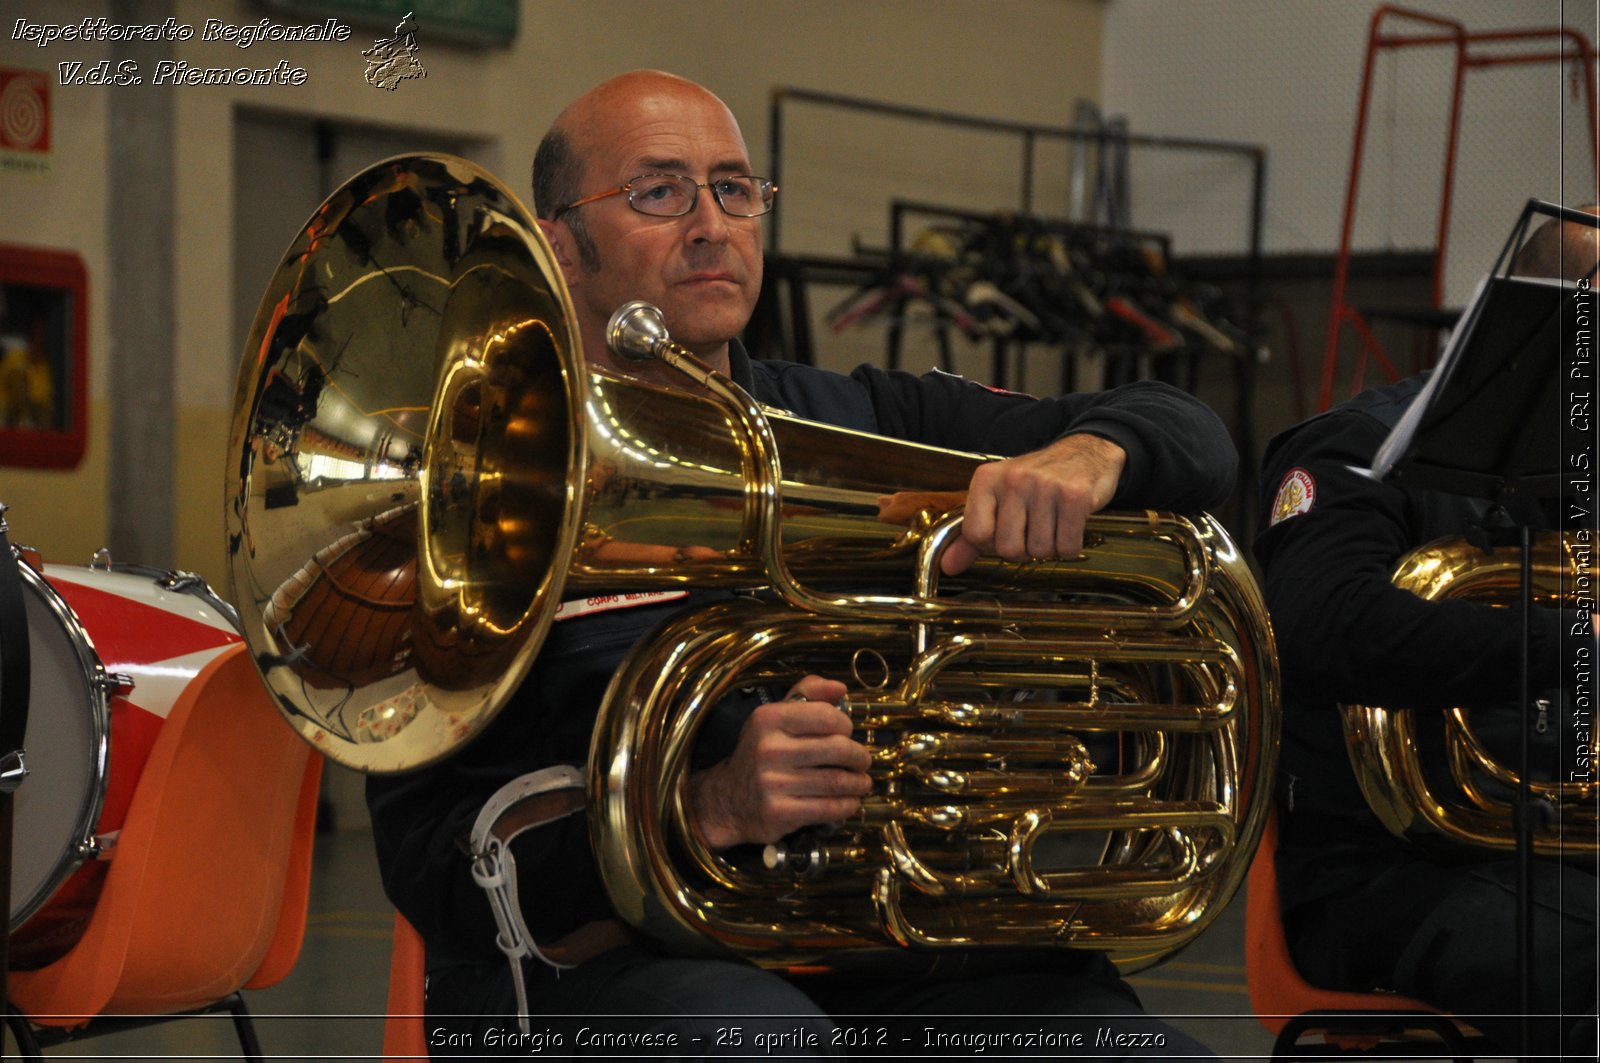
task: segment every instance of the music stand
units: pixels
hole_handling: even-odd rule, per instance
[[[1579,290],[1577,283],[1558,277],[1521,276],[1511,272],[1535,219],[1553,218],[1600,229],[1600,216],[1530,198],[1489,275],[1482,280],[1429,381],[1379,449],[1370,473],[1389,482],[1489,500],[1492,506],[1484,525],[1492,543],[1518,543],[1521,553],[1519,702],[1523,717],[1519,746],[1519,783],[1514,816],[1517,874],[1517,929],[1523,1056],[1527,1056],[1532,962],[1532,832],[1535,809],[1530,792],[1530,729],[1534,722],[1530,659],[1532,592],[1532,528],[1515,522],[1506,506],[1516,498],[1547,499],[1562,495],[1561,344],[1565,333],[1562,310]],[[1594,276],[1596,264],[1591,256],[1583,270],[1584,281]]]

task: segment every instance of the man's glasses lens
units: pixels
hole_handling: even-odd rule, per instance
[[[629,200],[634,209],[645,214],[670,217],[684,215],[694,209],[700,185],[685,175],[643,175],[629,183]],[[770,180],[752,176],[742,175],[715,179],[707,184],[723,211],[733,216],[752,217],[763,215],[771,209],[775,188]]]

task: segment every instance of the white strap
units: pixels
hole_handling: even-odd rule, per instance
[[[531,1034],[521,960],[532,957],[559,971],[573,966],[553,961],[539,950],[522,916],[516,877],[516,863],[509,843],[525,830],[533,829],[574,813],[567,811],[523,824],[504,838],[493,829],[502,816],[525,800],[553,791],[585,787],[583,773],[571,765],[561,765],[520,776],[498,790],[485,804],[474,823],[470,836],[473,878],[486,892],[498,929],[496,943],[510,964],[517,1000],[519,1021],[523,1034]]]

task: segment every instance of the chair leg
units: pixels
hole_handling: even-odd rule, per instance
[[[48,1063],[42,1052],[42,1044],[55,1045],[84,1038],[136,1029],[181,1018],[215,1014],[225,1010],[230,1013],[244,1058],[249,1063],[265,1063],[266,1059],[262,1051],[250,1013],[240,993],[236,993],[196,1010],[168,1015],[131,1017],[101,1016],[80,1027],[59,1030],[47,1029],[43,1038],[37,1033],[24,1015],[8,1005],[5,1018],[17,1041],[20,1059],[36,1063]]]
[[[226,1002],[241,1044],[244,1059],[249,1063],[264,1063],[264,1058],[260,1044],[256,1034],[250,1014],[241,993],[235,992]]]
[[[1474,1063],[1475,1054],[1489,1051],[1482,1038],[1465,1034],[1457,1023],[1447,1016],[1429,1013],[1398,1012],[1387,1014],[1308,1012],[1290,1019],[1278,1034],[1271,1055],[1272,1060],[1321,1059],[1355,1056],[1398,1058],[1421,1056],[1432,1058],[1447,1056],[1457,1063]],[[1313,1030],[1321,1030],[1331,1035],[1376,1037],[1378,1041],[1368,1048],[1301,1045],[1301,1037]],[[1405,1038],[1407,1029],[1432,1033],[1438,1044]]]
[[[6,1007],[6,1024],[11,1030],[17,1045],[19,1059],[37,1063],[43,1063],[42,1049],[26,1017],[8,1003]]]
[[[1275,1040],[1270,1058],[1275,1063],[1281,1060],[1292,1060],[1306,1058],[1300,1046],[1300,1038],[1314,1025],[1305,1014],[1290,1019],[1280,1031]]]

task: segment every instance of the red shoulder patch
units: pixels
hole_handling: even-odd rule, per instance
[[[1285,519],[1307,512],[1313,507],[1316,496],[1316,484],[1314,478],[1304,468],[1294,467],[1286,473],[1278,489],[1272,507],[1270,525],[1275,525]]]

